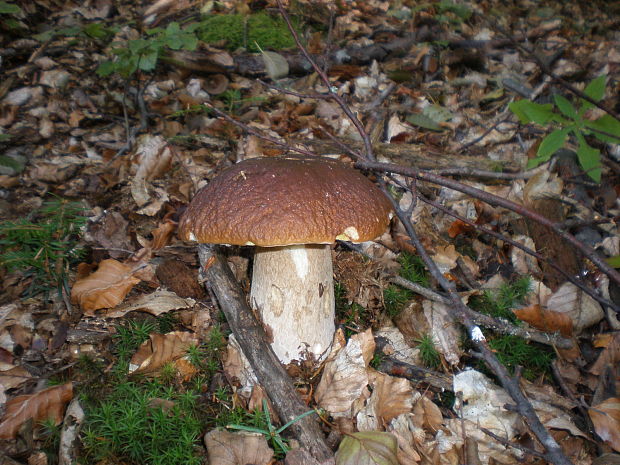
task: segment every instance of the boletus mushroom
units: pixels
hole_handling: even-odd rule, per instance
[[[306,349],[319,359],[330,346],[335,329],[335,309],[331,250],[329,245],[337,240],[362,242],[374,239],[385,231],[392,215],[391,204],[381,191],[367,178],[358,171],[338,161],[318,157],[289,156],[273,158],[254,158],[243,161],[225,170],[196,194],[180,220],[179,235],[182,239],[208,243],[255,246],[250,303],[260,314],[263,324],[269,328],[273,338],[272,348],[283,364],[299,358]]]

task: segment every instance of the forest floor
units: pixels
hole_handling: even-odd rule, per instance
[[[457,1],[295,1],[280,7],[276,1],[152,1],[0,1],[0,464],[325,464],[334,459],[297,453],[306,445],[295,426],[311,419],[337,464],[620,464],[620,234],[620,5],[615,2]],[[298,153],[336,158],[385,186],[397,210],[389,231],[371,243],[333,245],[337,331],[330,355],[320,363],[310,357],[285,367],[308,415],[281,429],[288,415],[277,404],[277,386],[255,385],[237,345],[228,340],[235,329],[212,285],[200,278],[196,245],[177,238],[177,223],[197,190],[234,163],[252,157],[276,157]],[[248,247],[230,247],[224,252],[244,293],[250,290],[253,251]]]

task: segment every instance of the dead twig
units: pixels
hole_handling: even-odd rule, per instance
[[[446,187],[475,197],[493,206],[498,206],[514,212],[548,227],[564,240],[576,248],[612,280],[620,285],[620,273],[612,267],[590,247],[584,244],[572,235],[557,227],[556,223],[537,213],[525,207],[514,202],[453,180],[425,171],[421,171],[415,168],[396,165],[360,160],[356,162],[356,167],[363,169],[369,169],[381,172],[389,172],[399,174]],[[614,305],[613,310],[620,313],[620,308]]]
[[[541,254],[518,242],[506,236],[476,223],[454,212],[450,209],[419,194],[420,200],[434,207],[472,227],[486,234],[494,237],[523,251],[529,255],[534,257],[538,260],[546,263],[563,276],[570,282],[604,306],[613,308],[615,304],[607,299],[603,297],[566,271],[552,260],[545,257]]]
[[[507,321],[477,312],[466,306],[467,312],[473,323],[503,334],[515,335],[524,339],[562,349],[568,349],[572,348],[574,344],[571,339],[565,338],[558,334],[551,334],[530,328],[528,329],[516,326]],[[442,294],[430,290],[399,276],[393,276],[389,278],[389,281],[419,294],[430,300],[448,305],[450,305],[450,299]]]

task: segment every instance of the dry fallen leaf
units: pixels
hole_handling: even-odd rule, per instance
[[[346,435],[342,441],[336,453],[336,465],[398,465],[397,453],[398,449],[396,437],[390,433],[374,431],[376,432],[360,432]]]
[[[50,387],[34,394],[17,396],[6,403],[6,411],[0,424],[0,439],[11,439],[15,437],[23,424],[29,419],[38,422],[45,420],[50,419],[57,425],[62,421],[65,405],[70,401],[73,396],[73,386],[71,382],[66,384]]]
[[[605,315],[599,303],[595,301],[592,297],[586,294],[576,286],[570,282],[566,282],[552,295],[549,298],[546,303],[547,308],[554,311],[567,314],[573,322],[574,331],[576,335],[580,334],[582,330],[591,326],[603,319]]]
[[[394,377],[380,373],[375,373],[372,394],[365,408],[360,411],[357,416],[357,424],[360,431],[376,430],[385,427],[392,419],[404,413],[411,412],[413,405],[413,390],[410,383],[407,379]]]
[[[597,359],[589,371],[593,374],[599,376],[603,374],[607,366],[616,366],[620,361],[620,331],[611,333],[601,334],[596,337],[594,341],[594,346],[598,348],[605,348],[600,353]]]
[[[159,289],[152,293],[139,296],[131,302],[126,303],[106,312],[105,316],[109,318],[118,318],[123,316],[127,313],[133,311],[143,311],[152,315],[157,316],[170,311],[180,309],[185,309],[193,307],[196,302],[190,298],[182,298],[178,296],[173,292],[162,289]]]
[[[543,309],[540,305],[536,304],[513,311],[519,320],[526,322],[535,328],[542,331],[551,332],[559,331],[562,336],[567,337],[572,336],[572,321],[569,315],[551,310]]]
[[[452,366],[459,363],[460,357],[462,351],[459,346],[460,330],[455,323],[454,319],[450,313],[448,306],[442,303],[425,300],[423,303],[424,315],[428,323],[430,329],[430,333],[436,343],[436,348]]]
[[[0,392],[4,392],[11,389],[18,387],[32,377],[29,372],[22,367],[2,362],[0,362]]]
[[[594,425],[596,433],[616,451],[620,453],[620,398],[616,397],[614,398],[609,398],[602,402],[594,406],[589,409],[589,415]]]
[[[255,433],[243,432],[232,433],[222,430],[213,430],[205,435],[204,439],[208,454],[209,460],[209,465],[244,465],[248,464],[259,465],[266,465],[272,462],[273,455],[273,451],[269,448],[263,435]]]
[[[78,303],[87,315],[93,315],[94,311],[103,308],[111,308],[117,306],[140,280],[134,276],[131,268],[113,259],[106,259],[100,263],[97,271],[86,277],[75,282],[71,291],[71,300],[73,304]]]
[[[189,346],[198,344],[198,339],[188,332],[176,331],[171,333],[163,334],[153,333],[149,335],[149,340],[145,341],[139,348],[130,361],[129,370],[130,373],[153,373],[159,370],[162,366],[179,358],[185,355]]]
[[[336,354],[334,358],[326,362],[322,377],[315,394],[315,399],[320,406],[328,411],[334,416],[347,416],[354,401],[359,398],[369,381],[363,353],[363,343],[354,336],[348,341],[347,345]]]

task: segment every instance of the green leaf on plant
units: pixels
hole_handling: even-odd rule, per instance
[[[585,125],[593,130],[593,135],[598,139],[604,142],[613,143],[620,143],[620,121],[608,114],[606,114],[594,121],[588,120],[585,121]],[[606,134],[601,133],[597,131],[602,131]]]
[[[106,77],[115,72],[117,68],[117,66],[115,62],[109,61],[107,61],[100,64],[96,71],[96,74],[101,77]]]
[[[406,117],[406,121],[412,124],[429,130],[436,131],[442,131],[442,127],[436,122],[427,116],[423,114],[419,113],[415,113]]]
[[[570,128],[565,128],[556,130],[551,133],[544,138],[539,147],[537,153],[537,158],[543,159],[541,161],[546,161],[558,150],[563,146],[565,142],[568,135],[572,128],[568,127]]]
[[[606,75],[601,75],[589,83],[585,88],[584,93],[589,97],[598,102],[603,98],[605,91],[606,79]]]
[[[605,75],[601,75],[589,83],[584,90],[584,93],[592,99],[597,102],[603,98],[605,91],[606,77]],[[580,116],[582,116],[590,109],[594,107],[594,104],[583,99],[580,99],[580,103],[581,107],[579,111]]]
[[[0,1],[0,14],[18,14],[22,12],[21,8],[19,6],[2,1]]]
[[[553,108],[553,104],[538,104],[529,100],[524,99],[519,101],[509,103],[509,108],[519,119],[522,124],[526,124],[532,122],[542,125],[544,125],[554,118]]]
[[[588,145],[582,133],[576,133],[578,141],[577,155],[581,166],[592,179],[597,182],[600,182],[601,178],[601,173],[600,152],[599,150]]]
[[[606,260],[607,263],[611,266],[615,268],[620,268],[620,255],[614,255],[616,256],[608,257]]]
[[[336,465],[398,465],[397,452],[398,448],[397,439],[393,434],[385,432],[358,432],[351,434],[347,434],[340,444],[336,456]]]
[[[576,110],[570,101],[561,95],[555,93],[554,100],[556,105],[561,112],[567,117],[573,120],[578,120],[578,116]]]

